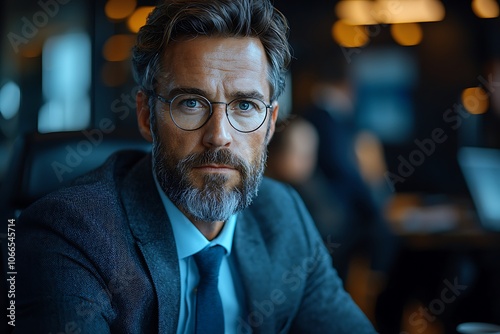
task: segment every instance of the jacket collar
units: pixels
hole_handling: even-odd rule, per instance
[[[235,254],[240,276],[245,290],[246,298],[247,313],[240,324],[245,332],[264,333],[272,333],[276,331],[275,324],[275,314],[272,312],[263,312],[261,305],[270,301],[271,295],[271,287],[273,284],[273,278],[271,274],[273,269],[267,248],[257,220],[249,208],[239,214],[235,232],[233,250]]]
[[[179,314],[180,296],[180,271],[173,232],[167,215],[155,186],[152,174],[151,155],[149,154],[140,160],[127,176],[124,181],[121,192],[123,204],[129,221],[129,226],[139,248],[143,255],[156,291],[158,306],[158,333],[176,333]]]

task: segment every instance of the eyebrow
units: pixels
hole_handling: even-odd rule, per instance
[[[256,98],[262,100],[264,100],[264,96],[259,92],[255,90],[251,91],[238,91],[233,94],[232,93],[232,98],[236,99],[237,98]]]
[[[169,96],[167,97],[172,98],[180,94],[195,94],[199,95],[206,96],[206,92],[202,90],[197,88],[183,87],[176,87],[178,88],[174,88],[169,92]]]
[[[172,89],[169,93],[168,98],[172,98],[180,94],[195,94],[207,97],[208,93],[204,90],[192,87],[178,87]],[[264,101],[264,96],[256,90],[252,90],[250,91],[237,91],[231,94],[230,94],[229,98],[232,100],[240,98],[256,98]],[[215,102],[220,102],[218,101],[212,101]]]

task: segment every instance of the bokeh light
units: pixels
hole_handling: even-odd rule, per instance
[[[111,61],[123,61],[129,58],[131,54],[131,48],[133,47],[135,40],[135,36],[133,35],[120,34],[111,36],[105,43],[103,49],[103,56],[106,60]]]
[[[473,0],[472,3],[472,7],[473,11],[478,17],[483,18],[494,18],[499,16],[499,6],[496,0]]]
[[[339,1],[335,7],[335,11],[338,18],[353,25],[360,24],[378,24],[374,17],[374,13],[372,9],[374,1],[359,0],[353,1],[345,1]]]
[[[473,88],[468,88],[463,91],[461,97],[463,106],[469,113],[474,114],[482,114],[486,112],[489,107],[489,96],[483,88],[479,87],[471,87]]]
[[[442,2],[438,0],[411,0],[403,1],[381,0],[376,0],[372,10],[373,13],[377,13],[377,21],[381,23],[400,23],[423,22],[434,22],[443,20],[445,16],[445,8]]]
[[[343,20],[338,20],[340,21],[335,22],[332,28],[332,36],[335,41],[340,45],[346,47],[360,47],[366,44],[369,40],[369,39],[365,26],[352,25],[348,24]]]
[[[137,5],[136,0],[109,0],[105,6],[105,13],[108,18],[112,20],[123,20],[130,16],[134,11]]]
[[[422,30],[420,24],[416,23],[404,23],[400,24],[395,24],[391,25],[391,34],[395,41],[399,44],[405,46],[411,46],[419,44],[421,42],[423,35]]]
[[[137,33],[142,26],[145,25],[148,16],[154,8],[153,6],[144,6],[137,8],[133,14],[129,17],[127,21],[127,25],[130,31],[134,33]]]
[[[344,20],[350,24],[363,25],[371,25],[381,23],[385,23],[389,24],[396,23],[425,22],[442,21],[445,15],[445,8],[443,4],[440,0],[407,0],[403,1],[385,0],[341,0],[336,4],[335,11],[338,18]]]
[[[0,113],[4,119],[8,120],[13,118],[17,114],[19,110],[21,99],[21,91],[19,86],[13,81],[9,81],[0,88]]]

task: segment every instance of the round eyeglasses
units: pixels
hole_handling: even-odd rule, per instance
[[[249,97],[243,97],[235,99],[228,103],[222,102],[211,102],[203,96],[195,94],[179,94],[168,100],[160,95],[154,94],[157,99],[170,106],[169,110],[171,118],[175,125],[179,128],[186,131],[193,131],[199,129],[205,125],[213,114],[213,104],[222,104],[226,106],[225,110],[229,122],[233,128],[240,132],[247,133],[255,131],[261,127],[267,116],[267,110],[272,107],[261,100],[257,98]]]

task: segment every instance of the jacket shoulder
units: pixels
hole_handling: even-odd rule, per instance
[[[294,189],[289,185],[279,181],[266,177],[264,177],[259,188],[259,192],[257,197],[255,200],[256,203],[265,203],[274,204],[278,202],[282,202],[284,200],[290,200],[293,198],[298,197],[298,195]]]
[[[264,178],[259,189],[258,195],[252,204],[248,209],[248,214],[252,215],[260,226],[260,228],[264,236],[273,236],[280,235],[299,239],[305,235],[317,234],[313,221],[304,203],[299,195],[292,186],[269,178]]]
[[[120,185],[130,169],[139,161],[145,157],[145,153],[137,151],[122,151],[114,154],[101,166],[94,170],[77,178],[69,185],[48,194],[36,201],[22,212],[20,219],[21,222],[25,220],[52,221],[57,218],[65,220],[71,219],[80,220],[86,217],[91,218],[109,214],[111,208],[115,208],[120,205],[119,193]]]

